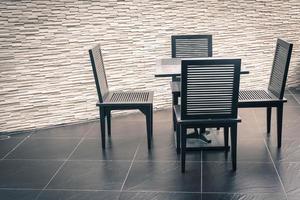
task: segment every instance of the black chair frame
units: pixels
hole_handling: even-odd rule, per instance
[[[228,150],[228,139],[229,129],[230,127],[232,162],[233,170],[236,170],[237,133],[237,123],[242,121],[237,116],[238,93],[239,91],[240,69],[241,59],[201,59],[199,60],[182,60],[181,86],[182,88],[181,105],[175,105],[173,108],[173,113],[175,117],[176,129],[176,133],[177,153],[181,153],[181,166],[182,172],[185,172],[185,165],[187,130],[189,128],[211,128],[224,127],[224,145]],[[206,80],[198,74],[196,75],[200,82],[197,82],[195,86],[188,84],[188,66],[195,66],[200,64],[199,71],[203,66],[212,65],[219,65],[223,67],[220,71],[212,70],[211,77],[216,73],[223,78],[215,79],[213,84],[211,80]],[[225,91],[220,85],[224,78],[228,80],[225,81],[232,81],[231,84],[227,82],[229,90]],[[231,65],[231,76],[225,73],[227,64]],[[221,99],[217,100],[212,100],[216,96]],[[192,113],[194,112],[194,114],[189,114],[188,111]],[[230,109],[228,106],[230,100]],[[193,75],[189,75],[190,79]],[[207,86],[209,89],[205,90]],[[225,108],[222,107],[224,104]]]
[[[108,85],[105,72],[102,54],[101,49],[99,44],[89,50],[90,58],[94,76],[99,101],[96,105],[99,107],[100,119],[101,132],[102,148],[105,149],[106,143],[105,133],[106,131],[106,125],[105,121],[107,121],[108,136],[111,136],[111,110],[139,110],[146,116],[147,136],[148,148],[151,149],[151,143],[153,135],[153,92],[147,92],[143,91],[139,92],[125,92],[109,91]]]
[[[175,35],[171,36],[171,50],[172,58],[183,58],[202,57],[212,57],[213,53],[212,48],[212,35]],[[190,41],[196,40],[198,39],[207,41],[207,45],[205,49],[200,51],[199,53],[198,51],[198,55],[195,55],[193,51],[191,51],[194,47],[194,43],[183,44],[187,47],[183,50],[185,54],[186,55],[182,57],[182,55],[178,55],[177,48],[178,48],[177,41],[183,40]],[[172,77],[171,87],[172,95],[172,106],[177,105],[179,104],[178,100],[180,96],[180,77]],[[174,131],[176,129],[175,122],[175,116],[173,116],[173,127]],[[202,132],[206,131],[204,127],[201,131]],[[195,129],[195,133],[196,131],[198,129]]]
[[[273,107],[277,109],[277,148],[281,148],[282,138],[283,105],[288,101],[284,98],[284,94],[288,71],[292,52],[293,44],[287,42],[281,39],[277,39],[277,41],[271,74],[269,82],[268,89],[264,90],[240,90],[239,100],[238,104],[239,108],[251,108],[255,107],[257,108],[262,107],[266,108],[267,124],[267,132],[269,135],[271,128],[271,112]]]

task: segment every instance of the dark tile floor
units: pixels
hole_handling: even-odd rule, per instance
[[[286,94],[289,101],[285,106],[284,117],[283,146],[279,151],[276,146],[276,126],[275,109],[273,113],[272,128],[270,136],[266,134],[265,109],[240,109],[240,115],[243,121],[238,128],[238,168],[236,172],[231,171],[231,157],[220,151],[189,152],[187,156],[186,173],[182,174],[180,170],[180,158],[175,151],[170,110],[156,111],[154,117],[154,141],[152,150],[148,151],[147,147],[144,117],[140,114],[134,114],[124,117],[114,117],[112,123],[112,138],[107,140],[107,148],[104,152],[100,147],[99,132],[99,123],[95,122],[73,125],[35,131],[34,133],[17,134],[6,140],[0,140],[0,200],[23,200],[70,199],[75,200],[84,199],[123,200],[127,199],[136,200],[140,199],[147,200],[223,200],[227,199],[236,200],[280,200],[284,199],[295,200],[300,200],[300,91],[293,89]],[[217,140],[222,140],[223,132],[214,130],[210,136]]]

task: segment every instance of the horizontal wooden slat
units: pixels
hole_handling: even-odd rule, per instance
[[[94,76],[97,88],[98,95],[99,97],[99,101],[102,102],[109,92],[109,90],[106,77],[104,65],[101,49],[99,44],[90,50],[90,56],[92,64]]]
[[[196,39],[185,39],[180,38],[176,39],[176,57],[184,58],[195,57],[208,57],[208,41],[206,38]]]
[[[172,57],[181,58],[204,57],[211,57],[212,55],[212,36],[210,35],[174,35],[176,36],[172,36]]]
[[[283,97],[284,87],[285,87],[286,75],[289,64],[289,58],[291,53],[292,45],[284,41],[279,39],[277,42],[273,64],[271,75],[268,88],[276,97],[281,98]]]
[[[234,90],[234,83],[235,65],[232,63],[227,64],[221,63],[214,63],[210,64],[203,64],[199,65],[191,64],[186,66],[185,85],[186,90],[184,100],[186,104],[185,108],[186,110],[186,116],[192,116],[203,117],[207,115],[211,117],[216,116],[228,116],[232,114],[232,106]]]

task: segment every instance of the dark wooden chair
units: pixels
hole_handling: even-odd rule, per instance
[[[105,118],[107,118],[108,136],[112,135],[111,134],[111,110],[126,110],[137,109],[141,111],[146,117],[147,134],[148,148],[151,149],[151,144],[153,129],[153,92],[123,92],[109,91],[108,85],[106,77],[101,49],[99,44],[89,50],[89,53],[95,81],[99,100],[97,104],[99,106],[101,130],[102,148],[105,149]]]
[[[181,85],[181,105],[174,105],[173,110],[176,121],[176,129],[177,151],[181,151],[181,162],[182,172],[186,171],[185,170],[186,142],[188,128],[209,127],[224,127],[225,131],[224,143],[228,140],[228,129],[230,126],[231,134],[231,143],[232,161],[233,171],[236,167],[237,130],[237,123],[241,121],[237,115],[240,74],[241,59],[224,59],[202,58],[204,59],[190,60],[182,60]],[[224,144],[228,147],[228,142]]]
[[[283,109],[283,104],[288,101],[284,98],[284,94],[286,82],[291,56],[293,44],[287,42],[279,39],[277,41],[271,74],[269,82],[268,89],[262,90],[241,90],[239,96],[239,102],[238,106],[241,108],[258,107],[266,107],[267,111],[267,133],[270,133],[271,123],[271,113],[272,107],[277,107],[277,145],[279,149],[281,146],[282,131]]]
[[[193,58],[208,57],[212,57],[212,35],[175,35],[171,36],[171,46],[172,58]],[[177,105],[178,105],[178,100],[180,96],[180,77],[177,77],[172,80],[171,84],[172,98],[172,106]],[[173,122],[175,121],[174,116],[173,117]],[[175,123],[172,124],[174,124],[174,131],[175,129]]]

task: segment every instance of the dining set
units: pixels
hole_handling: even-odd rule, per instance
[[[283,104],[288,101],[284,97],[285,88],[291,56],[293,44],[281,39],[277,39],[269,83],[267,89],[262,89],[240,90],[240,75],[251,73],[241,63],[241,58],[217,57],[213,57],[212,35],[173,35],[171,38],[171,58],[164,58],[156,60],[155,73],[155,78],[168,77],[171,79],[170,84],[172,95],[172,113],[176,152],[181,155],[181,170],[184,174],[186,165],[185,160],[187,151],[192,150],[218,150],[231,151],[232,169],[235,171],[237,167],[237,147],[238,123],[243,122],[238,113],[238,109],[242,108],[261,107],[266,109],[267,134],[270,134],[272,109],[275,106],[277,113],[277,148],[281,147],[283,113]],[[98,44],[89,50],[89,54],[94,76],[98,97],[98,101],[96,105],[99,106],[101,134],[101,140],[102,148],[105,149],[106,143],[106,131],[109,138],[111,134],[111,110],[139,110],[146,116],[147,138],[148,149],[151,150],[152,146],[153,132],[153,103],[154,91],[111,91],[108,86],[100,44]],[[197,139],[206,144],[212,142],[206,136],[208,129],[224,129],[224,144],[220,146],[206,145],[195,147],[187,147],[187,140],[192,137]],[[194,130],[191,134],[189,130]]]

